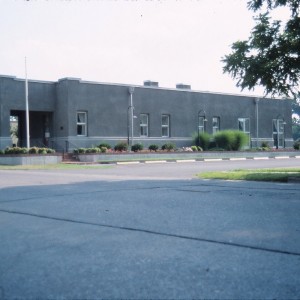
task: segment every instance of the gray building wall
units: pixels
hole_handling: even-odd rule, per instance
[[[11,145],[10,128],[10,115],[17,115],[24,124],[25,120],[25,81],[12,76],[4,76],[0,75],[0,149],[4,148]],[[33,81],[29,81],[28,84],[29,95],[30,125],[30,132],[33,139],[40,134],[40,129],[43,128],[42,118],[37,112],[41,114],[50,114],[54,111],[55,99],[55,82]],[[25,128],[20,128],[20,136],[26,136]]]
[[[158,87],[158,83],[152,85],[147,82],[146,86],[135,86],[132,96],[135,117],[133,123],[134,143],[140,142],[147,146],[154,143],[161,144],[168,142],[174,142],[178,146],[187,146],[192,144],[192,134],[198,131],[198,115],[205,113],[207,121],[205,125],[207,133],[212,133],[212,117],[220,117],[220,129],[238,129],[238,118],[249,118],[252,146],[260,145],[262,141],[268,141],[271,146],[273,145],[273,135],[272,120],[280,118],[285,121],[285,146],[292,147],[292,136],[291,101],[261,98],[256,106],[255,97],[192,91],[187,85],[177,85],[181,88],[167,89]],[[58,149],[85,147],[93,146],[105,141],[113,145],[120,141],[127,141],[130,131],[130,102],[129,85],[88,82],[73,78],[65,78],[55,82],[29,81],[29,92],[30,126],[31,137],[33,142],[39,139]],[[12,113],[18,113],[22,122],[23,131],[22,136],[24,136],[25,102],[25,81],[12,77],[0,76],[0,149],[8,146],[11,142],[9,130],[10,126],[9,118]],[[77,114],[80,110],[87,113],[87,136],[77,136]],[[149,118],[149,137],[140,137],[140,114],[147,114]],[[170,138],[162,137],[162,114],[170,115]],[[45,140],[45,132],[49,122],[50,138]],[[257,110],[258,112],[258,132],[257,129]]]

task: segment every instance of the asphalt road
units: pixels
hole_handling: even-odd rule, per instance
[[[188,180],[196,178],[196,174],[206,171],[225,170],[260,168],[289,167],[300,167],[300,159],[292,158],[287,159],[247,160],[228,161],[230,160],[221,161],[180,163],[163,163],[115,165],[95,165],[95,170],[91,169],[74,171],[76,170],[30,170],[22,171],[18,170],[8,171],[0,171],[0,187],[17,186],[41,184],[49,185],[50,184],[64,184],[78,182],[100,180],[110,181],[111,180],[168,180],[183,179]]]
[[[124,165],[85,170],[35,171],[0,171],[0,299],[253,299],[300,299],[300,211],[299,184],[277,184],[271,183],[206,181],[192,178],[201,170],[249,167],[270,167],[271,163],[277,166],[299,165],[299,159],[282,160],[190,163],[173,163],[149,165]]]

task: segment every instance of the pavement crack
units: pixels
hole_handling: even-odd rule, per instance
[[[70,191],[70,192],[55,194],[51,194],[45,195],[44,193],[44,196],[40,195],[35,196],[26,198],[15,199],[9,200],[2,200],[1,199],[0,204],[4,203],[8,203],[17,202],[34,200],[53,197],[55,198],[58,197],[63,197],[71,195],[73,195],[73,192]],[[93,191],[89,191],[77,192],[76,195],[84,194],[84,195],[101,193],[108,192],[117,192],[134,190],[148,190],[165,189],[169,189],[165,187],[152,187],[150,188],[133,188],[115,189],[97,190]]]
[[[139,228],[137,228],[122,226],[113,225],[97,223],[65,218],[56,217],[38,214],[26,212],[10,210],[0,209],[0,212],[4,213],[22,215],[44,219],[52,220],[56,221],[72,223],[84,225],[121,230],[150,234],[167,237],[196,241],[228,246],[241,248],[254,250],[267,252],[272,253],[289,255],[296,256],[300,256],[300,252],[289,251],[285,250],[274,249],[265,247],[261,247],[253,245],[248,245],[231,242],[226,241],[209,239],[198,237],[189,236],[156,231]]]

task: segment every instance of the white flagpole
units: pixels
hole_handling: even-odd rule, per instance
[[[26,134],[27,146],[28,150],[30,147],[30,143],[29,126],[29,113],[28,96],[28,88],[27,71],[27,65],[26,56],[25,59],[25,92],[26,110]]]

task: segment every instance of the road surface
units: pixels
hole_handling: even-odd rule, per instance
[[[299,160],[285,160],[220,162],[123,165],[84,170],[0,171],[0,299],[228,299],[300,299],[300,294],[300,185],[256,182],[230,182],[197,180],[194,175],[203,170],[280,166],[299,165]]]

